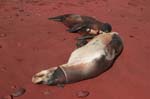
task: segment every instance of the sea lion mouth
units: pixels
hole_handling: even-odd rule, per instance
[[[99,34],[99,31],[97,30],[92,29],[88,28],[87,27],[86,32],[89,32],[87,33],[95,35]]]

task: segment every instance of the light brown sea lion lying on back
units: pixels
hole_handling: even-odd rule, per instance
[[[113,63],[120,53],[122,52],[123,48],[123,43],[118,33],[114,32],[109,32],[111,33],[104,33],[99,35],[95,37],[89,42],[84,46],[77,49],[72,52],[70,57],[67,63],[59,66],[57,67],[53,67],[46,70],[42,70],[42,71],[34,75],[32,79],[32,82],[36,84],[40,84],[38,83],[52,85],[63,84],[72,83],[95,77],[99,75],[105,71],[112,66]]]

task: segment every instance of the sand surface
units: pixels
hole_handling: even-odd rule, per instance
[[[149,31],[150,23],[150,12],[149,14],[150,6],[150,0],[0,0],[0,97],[7,95],[11,93],[14,87],[24,87],[27,93],[15,99],[77,99],[75,93],[81,90],[85,90],[90,92],[90,95],[85,99],[150,99],[150,35]],[[70,53],[76,48],[75,43],[76,42],[75,38],[81,36],[77,34],[71,34],[65,31],[67,28],[63,25],[59,23],[53,22],[46,19],[49,17],[63,14],[68,13],[75,13],[85,15],[92,16],[100,20],[111,23],[113,27],[113,30],[119,32],[124,41],[124,50],[111,69],[96,78],[72,84],[66,85],[63,89],[55,86],[37,85],[32,84],[31,79],[33,75],[43,69],[46,69],[50,67],[57,66],[64,63],[68,60]]]

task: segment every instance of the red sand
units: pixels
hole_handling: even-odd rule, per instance
[[[19,0],[0,0],[0,79],[0,97],[7,95],[12,92],[12,88],[13,86],[26,88],[26,93],[18,98],[19,99],[78,99],[75,95],[77,91],[86,90],[90,92],[90,95],[85,99],[150,99],[150,43],[149,45],[150,39],[149,27],[150,25],[150,15],[149,11],[150,7],[150,0]],[[113,30],[119,32],[124,40],[125,47],[123,52],[110,70],[97,77],[96,78],[72,84],[67,85],[63,88],[59,88],[55,86],[37,85],[32,84],[31,79],[33,75],[43,69],[65,63],[68,59],[71,52],[76,48],[75,43],[75,38],[80,35],[76,34],[70,34],[65,31],[66,27],[59,23],[53,22],[46,19],[49,17],[64,14],[66,13],[76,13],[95,17],[100,20],[110,22],[113,26]]]

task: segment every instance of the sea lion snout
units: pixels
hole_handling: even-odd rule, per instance
[[[108,33],[112,31],[112,27],[111,24],[107,23],[103,23],[100,29],[100,31],[107,33]]]

